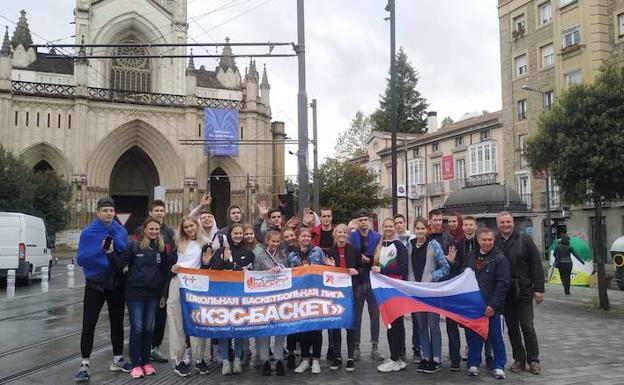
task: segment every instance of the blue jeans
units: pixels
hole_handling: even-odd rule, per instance
[[[442,340],[440,326],[440,317],[437,313],[423,312],[417,312],[418,325],[419,329],[421,349],[421,354],[422,358],[430,361],[432,360],[441,361],[442,347]]]
[[[493,368],[496,369],[504,369],[506,362],[506,350],[503,335],[503,319],[501,315],[497,314],[489,318],[489,324],[488,339],[491,343],[494,357]],[[466,328],[466,333],[468,345],[468,367],[474,366],[478,368],[481,363],[481,354],[484,341],[482,337],[470,329]]]
[[[219,347],[220,357],[222,361],[229,360],[230,339],[224,338],[219,340]],[[243,342],[244,338],[234,338],[234,359],[241,359],[242,353]]]
[[[131,362],[133,367],[138,367],[149,363],[150,354],[155,317],[159,301],[156,299],[150,299],[148,300],[128,300],[127,305],[130,323],[129,353]]]

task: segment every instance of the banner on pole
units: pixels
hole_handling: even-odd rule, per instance
[[[204,151],[205,155],[232,156],[238,156],[239,152],[238,137],[239,123],[239,111],[232,109],[204,108],[204,127],[205,136]]]
[[[260,271],[216,271],[192,269],[181,269],[177,276],[180,283],[180,299],[183,317],[183,324],[186,335],[208,338],[244,338],[260,336],[286,335],[305,331],[340,328],[352,328],[354,319],[351,279],[347,269],[316,265],[282,270],[278,272]]]

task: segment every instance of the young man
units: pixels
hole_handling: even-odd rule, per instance
[[[229,218],[228,225],[220,230],[220,232],[229,242],[231,230],[231,226],[234,224],[238,224],[242,223],[242,210],[240,206],[236,205],[230,205],[228,208],[228,216]]]
[[[317,226],[312,228],[312,245],[320,247],[325,253],[334,246],[333,232],[334,226],[332,222],[333,218],[331,209],[327,208],[322,208],[319,210],[320,216],[320,220],[321,224]]]
[[[360,209],[355,215],[357,225],[357,229],[351,232],[349,236],[348,243],[360,250],[363,264],[361,279],[355,291],[356,330],[355,339],[355,350],[354,357],[357,362],[360,356],[361,320],[365,300],[367,302],[371,325],[370,326],[372,347],[371,354],[371,358],[381,361],[383,358],[379,351],[378,345],[379,337],[379,310],[371,287],[369,275],[376,249],[381,240],[380,234],[370,228],[370,222],[368,212],[364,209]]]
[[[267,231],[274,231],[281,232],[282,228],[282,212],[277,208],[273,208],[269,209],[265,201],[258,203],[259,215],[254,224],[254,228],[258,242],[264,243],[264,239],[266,235]]]
[[[111,341],[113,349],[113,359],[109,370],[117,372],[121,371],[129,373],[132,366],[122,357],[124,338],[123,322],[124,318],[124,290],[120,256],[128,247],[128,232],[114,220],[115,214],[115,202],[110,198],[100,198],[97,203],[96,219],[83,230],[80,237],[77,254],[77,264],[83,268],[86,282],[83,305],[83,325],[80,344],[82,360],[80,368],[75,377],[76,382],[88,382],[90,377],[89,371],[90,357],[93,346],[95,328],[103,305],[107,302],[111,329]]]
[[[428,216],[430,224],[430,232],[429,237],[436,240],[441,246],[448,262],[450,267],[450,272],[446,279],[450,279],[458,275],[461,271],[461,262],[456,252],[455,241],[451,234],[444,228],[443,221],[443,213],[438,209],[434,209],[429,212]],[[448,339],[449,355],[451,363],[450,368],[451,371],[459,371],[461,362],[460,347],[460,338],[458,324],[447,316],[445,320]]]
[[[503,329],[501,316],[504,310],[505,300],[510,283],[509,265],[507,259],[500,250],[494,247],[494,235],[492,229],[482,228],[477,232],[478,244],[478,249],[472,250],[466,257],[466,266],[475,272],[481,294],[486,305],[485,314],[489,319],[489,325],[488,340],[491,344],[494,355],[493,368],[493,373],[496,379],[505,379],[506,351],[503,336]],[[469,376],[477,376],[481,360],[481,354],[483,346],[483,338],[467,327],[466,332],[469,349],[468,358]]]
[[[544,288],[545,282],[541,258],[537,248],[532,239],[527,235],[515,231],[514,219],[510,212],[503,211],[497,215],[496,220],[498,231],[496,238],[496,247],[503,251],[509,262],[511,277],[511,285],[506,299],[504,315],[512,348],[514,362],[509,369],[513,372],[518,372],[525,369],[528,363],[531,372],[535,374],[541,374],[538,342],[534,326],[533,299],[537,305],[544,301]]]

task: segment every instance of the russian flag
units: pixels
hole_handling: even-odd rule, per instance
[[[487,340],[489,319],[485,314],[486,305],[481,295],[475,273],[470,269],[466,269],[462,274],[447,281],[427,283],[413,282],[395,279],[380,274],[370,273],[371,285],[384,322],[389,325],[397,318],[403,315],[415,312],[432,312],[449,318],[471,329]]]

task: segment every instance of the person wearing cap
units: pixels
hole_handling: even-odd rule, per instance
[[[365,209],[360,209],[355,214],[356,229],[349,234],[348,243],[360,251],[362,259],[363,267],[360,282],[353,290],[355,294],[356,330],[355,337],[355,347],[354,358],[357,362],[360,357],[360,351],[359,347],[361,334],[361,326],[362,314],[365,300],[367,302],[370,319],[371,340],[372,344],[371,358],[381,361],[383,358],[379,351],[378,345],[379,337],[379,311],[370,282],[370,278],[369,273],[372,266],[372,260],[377,247],[381,240],[380,234],[370,228],[369,212]]]
[[[82,361],[78,372],[75,377],[75,382],[87,382],[89,378],[90,357],[93,346],[95,328],[103,305],[107,303],[111,329],[111,340],[113,351],[113,359],[110,367],[110,371],[130,373],[131,365],[122,356],[123,351],[124,333],[123,325],[124,315],[124,293],[121,254],[127,250],[129,244],[127,230],[114,220],[115,214],[115,202],[110,198],[102,198],[97,202],[96,217],[81,233],[77,253],[77,264],[82,267],[86,282],[85,287],[83,306],[83,325],[80,344]]]

